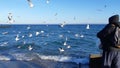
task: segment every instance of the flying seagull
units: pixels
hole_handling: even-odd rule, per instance
[[[27,0],[29,4],[30,8],[34,7],[34,6],[31,0]]]
[[[14,20],[13,19],[12,13],[9,13],[8,18],[8,23],[12,23],[16,21]]]

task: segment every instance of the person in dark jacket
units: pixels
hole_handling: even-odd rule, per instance
[[[102,57],[103,62],[102,67],[103,68],[120,68],[120,47],[118,46],[119,47],[114,47],[111,42],[111,37],[115,35],[113,35],[114,33],[115,27],[120,27],[119,16],[120,15],[114,15],[109,18],[109,22],[101,31],[97,33],[97,37],[100,39],[102,47],[103,52]]]

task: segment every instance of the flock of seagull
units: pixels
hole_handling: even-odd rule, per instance
[[[9,13],[8,18],[8,23],[10,23],[10,24],[16,21],[13,19],[12,13]],[[66,48],[71,48],[71,46],[67,44],[68,38],[66,37],[64,42],[63,45],[66,46],[68,47]],[[31,8],[35,6],[34,5],[31,0],[27,0],[29,5]],[[20,40],[19,35],[18,33],[16,37],[15,36],[15,41],[18,42]],[[64,27],[66,23],[65,20],[61,25],[60,23],[60,27],[63,28],[64,28]],[[83,35],[75,34],[75,37],[79,37],[83,38],[85,36]],[[64,52],[65,50],[61,47],[59,48],[58,48],[60,52]],[[30,52],[33,48],[31,45],[29,45],[28,49]],[[40,31],[42,32],[36,32],[36,36],[37,36],[41,33],[44,33],[44,31]],[[29,26],[28,25],[27,30],[30,30],[32,28]],[[32,38],[31,37],[33,36],[31,32],[28,37]],[[46,0],[47,5],[50,1],[51,0]],[[86,28],[86,29],[90,29],[88,24]],[[8,32],[4,32],[1,34],[8,34]],[[9,43],[7,42],[3,43],[4,45]],[[63,37],[63,35],[59,35],[59,37]],[[26,37],[24,36],[23,34],[22,38]],[[74,16],[74,21],[76,19]],[[57,13],[54,15],[57,16]],[[20,46],[17,47],[20,48]],[[24,44],[26,43],[25,41]],[[69,30],[68,32],[70,32]]]
[[[34,5],[31,0],[27,0],[29,5],[31,8],[35,6]],[[50,0],[46,0],[46,3],[49,4],[50,2]]]
[[[65,40],[62,45],[66,46],[67,49],[68,47],[68,49],[72,47],[67,43],[68,39],[68,37],[64,37],[63,35],[59,35],[59,37],[63,38],[61,37],[65,38]],[[37,31],[35,32],[35,36],[39,36],[40,34],[44,34],[45,33],[42,29],[41,31]],[[75,34],[74,36],[78,38],[79,37],[83,38],[85,36],[83,34],[79,35],[81,34]],[[18,33],[15,38],[15,40],[17,43],[20,39],[20,36]],[[61,52],[64,52],[65,51],[64,48],[60,47],[57,49]],[[30,51],[34,49],[33,48],[30,44],[28,47],[29,52]],[[30,32],[28,36],[29,38],[33,37],[33,34],[31,33]],[[5,45],[9,43],[7,42],[5,42],[1,45],[0,43],[0,46]],[[29,26],[25,29],[30,30],[32,28]],[[5,35],[9,33],[8,32],[4,32],[1,34]],[[24,35],[22,36],[21,37],[22,38],[24,38],[26,36]],[[23,43],[24,44],[26,44],[25,40]],[[16,47],[19,48],[21,48],[21,46]],[[88,29],[88,26],[85,28]],[[65,27],[60,27],[63,28]],[[70,32],[69,30],[68,32]],[[19,31],[19,33],[20,33],[20,32]],[[22,40],[22,39],[21,38],[21,40]]]

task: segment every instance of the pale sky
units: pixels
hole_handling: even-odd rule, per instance
[[[13,17],[13,19],[16,21],[12,23],[15,24],[57,24],[65,22],[68,24],[84,24],[88,23],[101,24],[101,23],[106,24],[108,23],[108,18],[113,15],[115,14],[119,14],[120,16],[120,7],[119,9],[120,4],[120,0],[50,0],[49,4],[46,3],[47,0],[31,0],[35,7],[31,8],[30,7],[27,0],[0,0],[0,24],[6,24],[8,20],[8,13],[12,13]]]

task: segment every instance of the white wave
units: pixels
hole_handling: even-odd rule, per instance
[[[0,60],[8,60],[6,61],[10,60],[10,58],[6,56],[0,56]]]
[[[17,60],[24,60],[29,61],[33,59],[33,57],[31,56],[26,55],[28,54],[22,53],[16,53],[11,55]]]
[[[0,46],[7,46],[8,44],[8,42],[2,42],[4,43],[0,43]]]
[[[74,57],[62,56],[48,56],[40,55],[38,54],[39,57],[44,60],[52,60],[62,62],[74,62],[78,64],[80,63],[83,64],[88,64],[89,62],[89,58],[78,58]]]
[[[73,62],[77,64],[81,63],[82,64],[88,64],[89,62],[89,58],[80,58],[65,56],[49,56],[41,55],[36,53],[32,54],[24,53],[13,53],[15,54],[10,54],[10,57],[9,55],[5,56],[4,55],[0,55],[0,60],[8,60],[8,61],[13,59],[15,60],[19,60],[23,61],[21,60],[30,61],[35,59],[39,59],[38,60],[40,59],[45,60],[50,60],[60,62]]]

